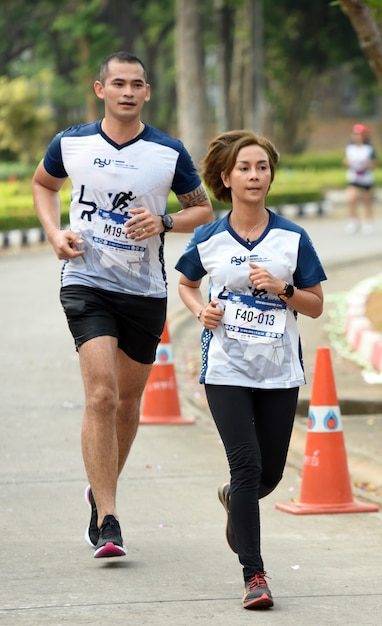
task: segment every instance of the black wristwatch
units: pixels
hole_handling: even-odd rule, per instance
[[[161,217],[164,228],[164,232],[168,232],[173,229],[174,223],[173,219],[170,215],[166,214]]]
[[[282,293],[278,294],[278,296],[281,300],[285,301],[292,297],[294,294],[294,287],[292,284],[286,283],[285,284],[284,289]]]

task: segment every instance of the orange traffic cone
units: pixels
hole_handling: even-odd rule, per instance
[[[160,342],[157,349],[156,358],[146,385],[142,401],[140,421],[141,424],[190,424],[195,422],[194,418],[185,418],[181,414],[175,371],[173,361],[173,353],[166,321]]]
[[[359,502],[353,500],[341,421],[331,361],[329,348],[318,348],[317,352],[309,413],[308,428],[302,474],[302,481],[299,502],[279,503],[275,505],[277,509],[295,514],[344,513],[371,512],[379,510],[378,506]]]

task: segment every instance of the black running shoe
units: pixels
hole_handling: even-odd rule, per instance
[[[237,553],[236,543],[229,509],[230,491],[230,485],[231,484],[227,483],[218,488],[218,496],[220,501],[225,509],[227,514],[226,533],[226,538],[229,545],[233,552]]]
[[[90,485],[88,485],[85,491],[84,497],[90,508],[91,512],[90,522],[86,529],[85,534],[85,539],[90,546],[94,548],[98,541],[100,532],[97,525],[98,521],[98,515],[96,505],[91,489]]]
[[[114,557],[126,555],[126,549],[122,537],[119,523],[113,515],[106,515],[99,531],[99,538],[96,546],[95,547],[94,558]]]
[[[273,602],[272,595],[265,579],[266,573],[264,572],[255,575],[245,582],[244,594],[242,602],[245,609],[261,609],[273,607]]]

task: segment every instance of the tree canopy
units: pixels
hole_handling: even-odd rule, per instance
[[[0,144],[0,156],[20,158],[36,159],[45,146],[47,130],[54,132],[69,125],[93,120],[102,113],[92,89],[101,60],[108,54],[119,49],[132,51],[143,59],[148,70],[153,96],[145,111],[145,119],[165,131],[178,134],[194,143],[194,150],[203,149],[201,138],[195,132],[196,124],[207,143],[208,135],[237,125],[254,127],[269,134],[284,151],[295,152],[303,149],[309,130],[307,123],[313,102],[317,99],[317,88],[326,72],[345,65],[363,94],[377,92],[377,74],[370,59],[365,57],[365,36],[356,33],[348,5],[366,5],[358,0],[344,0],[309,3],[304,0],[209,0],[188,3],[180,0],[89,0],[85,3],[80,0],[1,0],[0,25],[0,77],[4,78],[0,88],[12,100],[21,88],[20,78],[31,90],[35,112],[28,123],[35,128],[36,142],[17,143],[16,138],[20,131],[10,103],[0,118],[7,128]],[[368,15],[380,37],[380,0],[369,0]],[[27,119],[27,113],[19,111],[19,119]],[[32,106],[30,97],[24,103],[26,108]]]

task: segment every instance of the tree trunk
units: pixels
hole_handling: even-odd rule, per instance
[[[262,0],[244,0],[242,6],[238,9],[236,17],[230,91],[230,123],[232,127],[239,128],[246,127],[262,134],[264,123],[263,69],[263,21]]]
[[[242,128],[246,127],[251,128],[252,124],[252,120],[248,121],[248,112],[252,113],[252,103],[253,99],[252,92],[252,66],[251,49],[249,41],[251,28],[250,9],[250,4],[251,0],[244,0],[242,6],[238,8],[235,16],[234,35],[231,77],[229,96],[229,123],[231,128]]]
[[[223,132],[229,129],[229,96],[230,74],[230,64],[232,56],[232,30],[231,26],[233,10],[227,4],[227,0],[214,0],[215,29],[216,31],[216,86],[217,90],[216,107],[216,125],[218,133]]]
[[[81,35],[78,41],[80,56],[80,60],[83,73],[82,77],[84,82],[86,111],[85,112],[85,122],[89,123],[95,121],[98,117],[97,100],[95,96],[93,87],[94,77],[89,68],[90,54],[90,46],[85,36]]]
[[[368,60],[371,67],[377,78],[382,88],[382,30],[374,19],[370,8],[365,3],[360,0],[340,0],[341,8],[347,15],[353,27],[357,34],[361,48]]]
[[[204,64],[202,52],[200,26],[200,0],[176,0],[175,54],[176,58],[176,73],[178,122],[179,134],[197,165],[198,165],[204,156],[207,146],[208,106],[206,93]]]
[[[265,116],[264,87],[264,29],[263,6],[263,0],[252,0],[253,36],[253,83],[254,87],[253,106],[253,122],[255,131],[261,134],[264,132]]]

